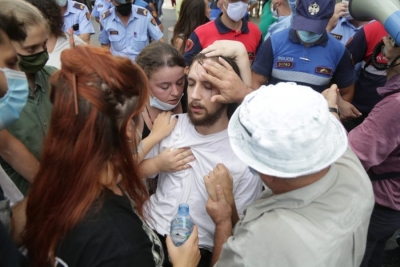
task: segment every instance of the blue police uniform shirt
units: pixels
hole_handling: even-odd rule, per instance
[[[357,31],[363,27],[364,26],[361,26],[357,28],[352,24],[345,18],[340,18],[336,26],[330,33],[338,40],[343,44],[346,45],[348,41]]]
[[[145,46],[149,44],[149,36],[156,41],[162,38],[163,34],[157,25],[154,19],[148,10],[132,4],[132,12],[128,21],[127,26],[125,26],[117,15],[114,7],[102,14],[100,21],[103,26],[103,30],[99,33],[99,39],[100,43],[106,45],[110,44],[110,50],[113,55],[127,57],[134,61],[136,57]]]
[[[157,12],[151,8],[147,2],[142,0],[134,0],[133,4],[137,6],[143,7],[149,11],[156,21],[157,25],[163,24],[159,18],[158,19]]]
[[[269,28],[264,40],[266,40],[273,34],[279,32],[283,30],[291,27],[292,15],[288,15],[290,16],[280,16],[278,19],[278,21],[274,22]]]
[[[364,25],[360,26],[361,27],[356,27],[352,24],[345,18],[341,17],[343,18],[340,18],[336,26],[330,33],[338,40],[343,44],[346,45],[349,39],[355,35]],[[359,62],[355,67],[355,79],[357,82],[361,69],[361,65]]]
[[[336,83],[339,88],[345,88],[354,84],[354,67],[349,53],[343,45],[328,33],[324,33],[320,39],[313,45],[309,47],[304,46],[298,38],[295,30],[288,28],[273,35],[263,43],[258,52],[252,66],[252,71],[267,78],[269,84],[275,84],[279,82],[296,82],[297,84],[309,86],[315,90],[321,92],[329,87],[330,83]]]
[[[64,16],[64,22],[63,31],[68,32],[70,28],[74,28],[73,25],[79,25],[79,29],[74,29],[74,34],[79,35],[88,33],[93,34],[95,33],[93,26],[90,19],[90,14],[88,9],[85,5],[75,1],[68,0],[67,9],[63,16]]]
[[[100,18],[100,15],[109,9],[113,7],[113,5],[111,1],[105,0],[96,0],[94,5],[93,8],[91,15],[96,18]]]

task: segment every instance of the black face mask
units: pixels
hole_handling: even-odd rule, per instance
[[[118,6],[116,6],[116,9],[120,15],[125,16],[127,16],[131,14],[132,8],[132,3],[125,3],[127,4],[122,4]]]

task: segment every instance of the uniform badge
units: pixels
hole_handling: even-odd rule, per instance
[[[253,52],[248,52],[249,61],[250,60],[254,60],[255,56],[255,53]]]
[[[293,68],[293,61],[277,61],[276,64],[276,68]]]
[[[185,51],[187,52],[191,50],[193,48],[194,44],[192,40],[190,39],[189,38],[186,42],[185,47]]]
[[[342,35],[332,33],[330,34],[338,40],[340,40],[344,37]]]
[[[84,10],[85,7],[86,6],[80,3],[77,2],[72,6],[77,9]]]
[[[157,24],[155,20],[155,18],[152,18],[151,21],[151,25],[152,23],[155,27]]]
[[[89,22],[91,17],[91,16],[89,12],[86,12],[86,17]]]
[[[104,19],[111,15],[111,14],[110,10],[108,10],[102,14],[102,19]]]
[[[323,67],[316,67],[315,70],[316,73],[327,75],[331,76],[333,74],[333,70],[331,68]]]
[[[110,31],[109,34],[112,35],[118,35],[119,34],[118,31]]]
[[[313,16],[318,14],[320,10],[320,9],[319,5],[315,2],[311,4],[310,4],[308,8],[308,10],[309,14]]]
[[[148,9],[147,11],[147,9],[139,8],[137,10],[137,14],[144,15],[142,16],[147,16]]]
[[[102,8],[104,6],[102,4],[98,4],[98,8]]]

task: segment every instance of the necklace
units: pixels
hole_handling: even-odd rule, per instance
[[[147,105],[145,106],[146,108],[147,113],[152,125],[154,125],[154,123],[150,115]]]

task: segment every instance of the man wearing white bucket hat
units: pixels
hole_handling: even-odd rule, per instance
[[[247,207],[244,217],[237,223],[232,236],[232,225],[230,221],[230,206],[226,203],[224,188],[216,186],[218,201],[208,199],[207,210],[216,225],[213,263],[217,266],[277,266],[282,267],[305,266],[309,267],[318,266],[359,266],[364,254],[369,220],[374,202],[372,187],[369,178],[357,157],[348,146],[346,132],[334,113],[336,106],[337,87],[333,86],[323,94],[329,99],[309,88],[291,83],[280,83],[276,85],[264,86],[246,96],[241,105],[235,112],[229,122],[228,132],[233,151],[245,163],[259,173],[262,180],[268,188],[264,192],[259,200]]]

